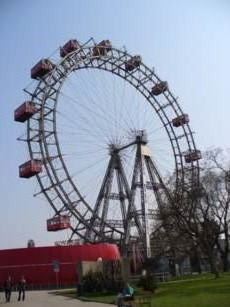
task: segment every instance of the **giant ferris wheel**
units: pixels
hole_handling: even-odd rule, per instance
[[[184,113],[170,90],[167,82],[160,79],[154,70],[146,66],[139,55],[131,55],[124,49],[116,49],[107,39],[97,43],[92,38],[82,44],[73,38],[59,49],[60,54],[39,61],[31,70],[31,77],[35,81],[25,89],[28,99],[15,112],[15,120],[27,124],[26,137],[20,139],[27,142],[29,151],[29,160],[19,167],[19,176],[26,178],[36,176],[40,189],[35,195],[44,194],[53,210],[53,216],[47,222],[47,229],[51,232],[68,228],[70,234],[69,239],[79,238],[85,242],[113,242],[119,245],[123,253],[127,253],[132,244],[138,244],[145,257],[150,257],[150,246],[149,237],[156,210],[172,197],[167,185],[167,179],[173,174],[174,181],[173,198],[179,200],[185,189],[192,189],[199,184],[199,161],[201,154],[195,145],[192,131],[190,127],[188,114]]]

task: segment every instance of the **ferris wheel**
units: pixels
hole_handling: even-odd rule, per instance
[[[192,189],[199,184],[199,161],[202,153],[196,148],[188,116],[184,113],[170,90],[167,82],[161,80],[154,70],[147,67],[143,62],[140,55],[130,55],[124,48],[120,49],[114,48],[108,39],[97,43],[92,38],[83,44],[74,39],[67,42],[53,57],[40,60],[31,70],[31,78],[35,80],[25,91],[28,95],[28,100],[15,110],[15,120],[27,123],[27,135],[20,140],[28,142],[29,160],[19,167],[19,176],[26,178],[36,176],[40,189],[35,195],[44,194],[54,212],[52,218],[47,220],[47,231],[67,229],[70,233],[70,240],[77,237],[86,242],[116,242],[125,253],[131,242],[138,242],[147,257],[150,255],[149,237],[155,212],[159,206],[162,206],[165,198],[170,198],[170,192],[167,186],[167,179],[173,175],[175,185],[173,190],[178,199],[185,189]]]

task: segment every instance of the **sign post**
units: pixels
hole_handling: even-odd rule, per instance
[[[52,264],[53,268],[54,273],[55,271],[56,279],[56,288],[58,288],[59,282],[59,277],[58,279],[59,275],[58,277],[60,270],[60,262],[56,260],[54,260]]]

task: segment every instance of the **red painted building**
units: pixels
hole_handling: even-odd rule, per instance
[[[99,257],[103,260],[114,260],[120,258],[120,254],[116,245],[110,244],[88,244],[86,245],[60,246],[38,247],[15,249],[0,250],[0,288],[9,274],[12,278],[14,285],[16,286],[21,276],[24,275],[29,287],[48,286],[55,286],[58,284],[63,286],[68,285],[76,285],[77,278],[76,269],[76,265],[81,261],[96,261]]]

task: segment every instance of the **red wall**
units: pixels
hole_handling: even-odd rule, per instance
[[[23,274],[26,280],[27,280],[28,286],[32,287],[40,285],[50,286],[59,284],[64,285],[76,284],[76,264],[80,261],[95,261],[100,257],[104,260],[112,260],[119,259],[120,257],[119,251],[116,245],[110,244],[86,244],[88,245],[76,246],[61,246],[41,247],[37,247],[17,249],[0,250],[0,288],[3,284],[8,275],[11,275],[15,287]],[[53,267],[53,261],[58,261],[60,264],[60,272],[55,273]]]

